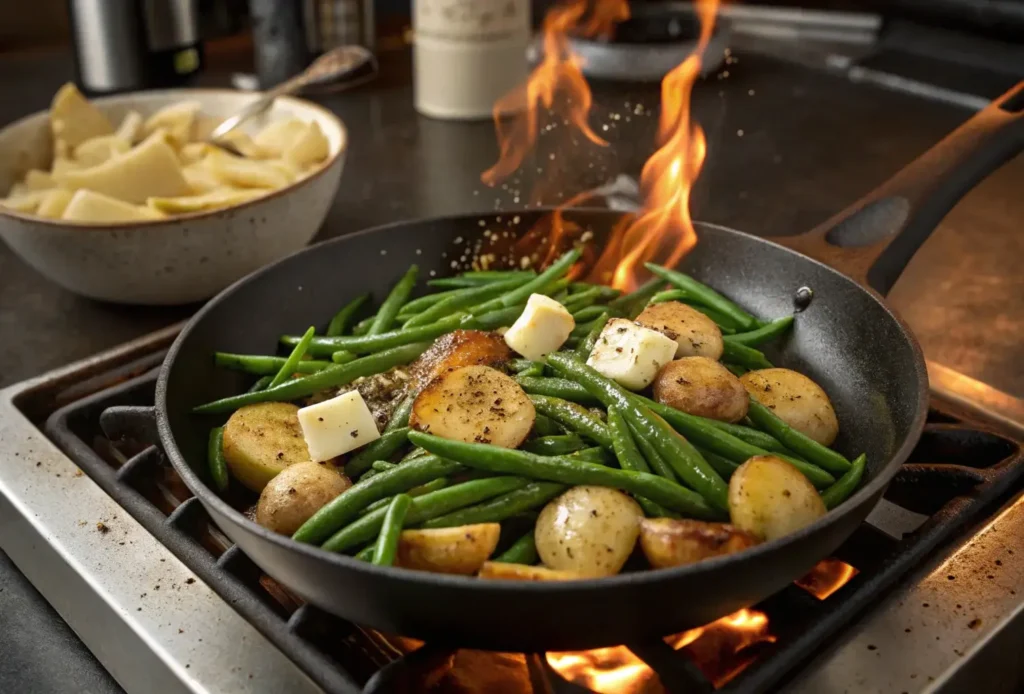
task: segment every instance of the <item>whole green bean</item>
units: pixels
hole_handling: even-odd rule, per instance
[[[376,314],[375,314],[365,319],[362,320],[355,325],[352,330],[352,335],[365,335],[369,330],[376,318]]]
[[[518,375],[525,377],[538,377],[543,375],[545,366],[542,362],[534,362],[531,366],[519,372]]]
[[[542,363],[523,358],[513,358],[507,362],[510,369],[514,372],[519,373],[525,370],[533,367],[539,364],[543,367]]]
[[[385,432],[377,439],[352,456],[344,465],[345,474],[352,478],[358,477],[367,470],[373,467],[375,462],[388,460],[398,452],[408,441],[407,437],[410,430],[408,426],[404,426]]]
[[[821,497],[827,509],[833,509],[847,499],[856,489],[859,485],[863,474],[866,462],[866,455],[862,454],[853,461],[850,468],[832,485],[823,491]]]
[[[608,423],[610,432],[612,436],[614,452],[622,469],[640,472],[651,472],[647,462],[636,445],[625,419],[616,407],[612,406],[608,410]],[[644,497],[637,496],[636,500],[648,517],[666,517],[674,515],[662,506]]]
[[[531,377],[520,374],[514,378],[526,393],[554,397],[569,401],[587,405],[597,404],[601,402],[579,384],[568,379],[552,377]]]
[[[710,505],[698,494],[675,483],[650,474],[610,468],[565,456],[550,457],[483,444],[466,443],[442,438],[420,432],[411,432],[410,437],[418,445],[445,458],[463,463],[468,467],[502,474],[519,474],[530,477],[570,485],[592,485],[610,487],[647,497],[668,508],[696,518],[717,519],[723,517],[722,513]]]
[[[602,421],[581,405],[549,396],[531,394],[529,397],[537,411],[561,424],[571,431],[591,439],[602,446],[610,449],[612,445],[611,437],[607,427]]]
[[[677,289],[660,292],[651,298],[651,304],[665,303],[671,301],[679,301],[702,313],[716,323],[723,335],[729,335],[736,332],[736,322],[728,316],[719,311],[701,304],[694,300],[692,294],[684,290]]]
[[[285,364],[287,360],[283,357],[215,352],[214,356],[215,364],[218,366],[257,375],[276,375]],[[301,360],[294,366],[294,373],[313,373],[321,370],[331,365],[329,361],[315,360]]]
[[[851,463],[842,455],[810,438],[787,424],[766,407],[751,397],[747,415],[756,427],[768,433],[798,455],[810,462],[830,472],[841,475],[850,469]]]
[[[377,500],[402,492],[440,477],[450,475],[463,469],[461,465],[455,462],[428,455],[407,462],[391,470],[378,474],[367,480],[362,480],[346,490],[320,509],[296,531],[293,537],[296,541],[315,544],[321,542],[358,515],[359,511]]]
[[[543,455],[563,455],[575,452],[586,448],[587,444],[577,434],[568,434],[564,435],[555,435],[542,437],[527,441],[520,447],[524,450]]]
[[[471,288],[462,293],[446,298],[408,320],[404,327],[409,328],[432,323],[456,312],[479,304],[484,301],[499,297],[527,282],[529,278],[514,278],[506,281],[493,282]]]
[[[412,499],[406,518],[406,524],[411,527],[434,518],[524,486],[530,481],[521,477],[503,476],[468,481],[417,497]],[[379,509],[361,517],[334,533],[322,546],[326,551],[342,552],[371,540],[377,535],[382,525],[387,509]],[[378,478],[398,472],[402,467],[388,473],[381,473]]]
[[[409,301],[400,309],[396,319],[399,321],[406,321],[442,300],[451,296],[465,292],[467,289],[455,289],[428,294]]]
[[[727,364],[722,365],[734,375],[738,377],[742,376],[750,370],[748,368],[735,364]]]
[[[294,373],[300,361],[305,354],[315,333],[315,328],[311,326],[295,345],[293,349],[267,387],[269,389],[281,384],[287,379],[291,378]]]
[[[709,450],[702,448],[698,448],[703,457],[712,465],[725,480],[729,480],[740,464],[730,460]]]
[[[410,460],[420,457],[424,455],[428,455],[428,453],[422,449],[417,447],[415,447],[399,461],[404,462]]]
[[[493,330],[502,327],[511,326],[518,318],[524,310],[525,305],[518,305],[510,307],[494,310],[475,316],[471,316],[472,324],[461,326],[468,329]]]
[[[533,528],[532,528],[512,544],[509,548],[499,555],[492,561],[529,565],[533,565],[537,563],[539,556],[536,547]]]
[[[577,323],[571,332],[567,343],[572,340],[584,340],[590,333],[599,319],[595,319],[588,323]]]
[[[350,383],[358,378],[383,372],[395,366],[408,363],[420,355],[429,347],[429,343],[422,342],[400,346],[358,359],[346,364],[333,365],[315,373],[296,379],[291,379],[275,387],[225,398],[196,407],[191,412],[198,414],[218,414],[233,411],[243,406],[260,402],[286,402],[309,396],[321,391]]]
[[[577,311],[573,312],[573,318],[576,324],[581,324],[590,323],[604,314],[610,312],[607,306],[599,305],[592,305],[583,308]]]
[[[580,249],[572,249],[563,255],[537,276],[501,297],[492,300],[472,308],[470,313],[478,315],[504,307],[509,307],[526,302],[532,293],[541,293],[545,290],[551,291],[550,285],[561,278],[566,274],[582,255]]]
[[[589,330],[587,334],[575,349],[575,352],[581,359],[586,360],[593,350],[602,331],[607,323],[610,319],[610,315],[607,311],[600,314],[589,326]]]
[[[376,565],[387,566],[393,565],[397,553],[402,527],[413,498],[405,494],[398,494],[391,501],[385,513],[371,562]]]
[[[612,465],[615,461],[613,457],[608,450],[599,446],[587,448],[569,454],[565,457],[606,466]]]
[[[752,370],[761,369],[772,368],[772,364],[761,351],[741,344],[727,341],[723,337],[723,353],[721,359],[722,361],[740,365]]]
[[[368,336],[383,334],[390,330],[401,307],[408,299],[415,285],[419,270],[417,265],[413,264],[391,290],[389,294],[378,311],[368,331]]]
[[[332,353],[331,356],[331,362],[338,364],[342,364],[347,363],[356,359],[357,355],[345,350],[340,350]]]
[[[756,347],[777,337],[787,331],[794,321],[794,316],[787,316],[771,322],[759,328],[753,330],[724,337],[724,341],[751,347]]]
[[[443,476],[426,483],[410,489],[404,493],[411,497],[417,497],[446,487],[450,484],[450,480]],[[381,508],[386,507],[394,497],[386,497],[369,505],[358,514],[361,516]]]
[[[414,392],[409,392],[399,405],[394,408],[383,433],[390,432],[407,426],[417,394]]]
[[[330,322],[325,333],[328,336],[338,336],[343,334],[355,315],[370,298],[369,294],[363,294],[350,301],[337,312]]]
[[[582,292],[570,295],[562,305],[572,314],[583,309],[591,306],[597,302],[601,294],[600,288],[593,287]]]
[[[358,553],[354,556],[358,560],[367,562],[371,562],[376,550],[376,541],[366,546]]]
[[[540,507],[563,492],[567,486],[552,482],[531,482],[521,488],[513,490],[485,501],[424,522],[423,528],[441,528],[503,521],[519,513]]]
[[[730,317],[741,328],[745,330],[751,330],[758,327],[756,318],[738,305],[717,292],[708,286],[680,272],[662,267],[653,263],[644,263],[647,269],[667,282],[679,288],[690,292],[694,299]]]
[[[643,284],[636,290],[628,294],[623,295],[609,302],[610,308],[621,310],[630,318],[635,318],[653,295],[655,295],[664,285],[664,281],[658,277],[654,277]]]
[[[273,375],[266,375],[257,380],[246,392],[249,393],[254,393],[265,389],[273,379]]]
[[[314,337],[309,345],[309,353],[315,356],[326,356],[340,350],[347,350],[355,353],[366,354],[426,340],[430,340],[459,328],[471,328],[472,318],[463,314],[454,314],[431,324],[408,329],[400,329],[387,332],[360,336]],[[287,335],[281,337],[281,343],[287,345],[295,345],[301,338]]]
[[[572,282],[569,287],[572,293],[577,294],[595,287],[599,290],[599,300],[606,302],[616,299],[623,293],[619,290],[605,285],[598,285],[587,282]]]
[[[394,463],[382,460],[377,460],[372,463],[371,468],[372,469],[378,472],[383,472],[388,471],[398,466]]]
[[[640,428],[631,423],[628,423],[631,435],[634,442],[642,453],[654,473],[660,476],[673,481],[678,481],[677,476],[672,466],[669,465],[650,439],[644,436]]]
[[[210,473],[216,490],[222,492],[227,490],[229,483],[229,476],[227,464],[223,454],[223,427],[217,427],[210,430],[208,446],[208,461]]]
[[[364,473],[359,477],[359,482],[363,482],[381,473],[379,471],[371,468]]]
[[[518,280],[527,281],[538,274],[532,270],[524,271],[503,271],[499,273],[483,275],[463,273],[455,277],[439,278],[430,280],[426,283],[431,287],[446,288],[473,288],[510,280]]]
[[[566,433],[563,428],[550,418],[540,414],[536,414],[533,429],[533,433],[540,437],[551,436],[557,436]]]
[[[791,451],[786,446],[771,435],[757,429],[694,415],[688,415],[705,424],[721,430],[746,442],[765,450],[793,455]],[[636,399],[642,401],[647,407],[667,420],[671,424],[674,413],[681,411],[643,396],[635,395]]]
[[[536,270],[523,270],[506,269],[502,270],[470,270],[460,273],[459,277],[467,278],[471,278],[483,281],[498,281],[514,277],[523,277],[528,278],[536,276]]]

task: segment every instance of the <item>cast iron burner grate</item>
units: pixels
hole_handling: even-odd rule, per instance
[[[575,694],[591,691],[556,674],[542,654],[521,656],[459,651],[434,643],[423,645],[367,630],[302,603],[266,575],[218,530],[157,448],[141,442],[156,441],[152,407],[156,376],[153,370],[164,355],[157,353],[87,381],[72,384],[46,403],[31,407],[34,418],[48,415],[44,431],[76,463],[144,527],[329,693],[473,690],[452,686],[451,664],[465,655],[505,659],[483,666],[491,676],[514,660],[516,687],[502,686],[499,690],[557,694]],[[721,683],[720,691],[763,692],[778,686],[899,580],[944,543],[961,535],[1021,488],[1024,468],[1021,445],[986,425],[945,405],[934,405],[920,443],[889,488],[884,504],[907,516],[922,519],[901,531],[883,531],[865,522],[834,556],[858,569],[856,575],[824,600],[794,584],[754,608],[767,615],[774,642],[760,642],[743,652],[741,664],[728,674],[705,675],[692,659],[660,640],[628,645],[630,651],[647,663],[670,692],[709,692]]]

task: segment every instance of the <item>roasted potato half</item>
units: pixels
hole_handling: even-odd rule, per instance
[[[658,374],[653,383],[653,393],[656,401],[690,414],[733,423],[746,417],[749,404],[749,397],[743,385],[737,377],[716,360],[701,356],[693,356],[675,360],[665,365]]]
[[[411,569],[441,573],[468,575],[476,574],[494,551],[500,537],[500,523],[484,523],[479,524],[437,529],[406,530],[401,533],[396,561],[397,566]]]
[[[677,342],[676,358],[687,356],[704,356],[716,360],[720,358],[724,348],[721,331],[715,322],[699,311],[676,300],[647,306],[636,318],[637,323],[665,334]]]
[[[538,554],[545,565],[555,569],[569,571],[583,576],[596,577],[613,575],[619,572],[633,550],[640,532],[640,522],[644,515],[638,504],[629,496],[615,489],[596,486],[576,486],[548,503],[541,512],[536,523],[535,538]]]
[[[534,424],[535,412],[533,404],[520,386],[506,374],[486,366],[466,366],[444,374],[425,387],[415,399],[409,425],[415,429],[445,438],[467,442],[485,443],[508,448],[516,448],[525,440]]]
[[[487,366],[504,362],[514,355],[499,334],[476,330],[455,330],[438,338],[428,350],[416,360],[410,368],[418,387],[424,386],[440,376],[466,366]]]
[[[530,581],[562,581],[579,579],[584,577],[569,571],[556,570],[540,566],[531,566],[501,562],[485,562],[478,573],[479,578]]]
[[[641,520],[640,544],[645,556],[654,568],[666,568],[695,563],[709,558],[737,552],[758,544],[759,540],[751,534],[732,525],[687,519],[654,518]]]
[[[234,412],[224,427],[223,444],[223,453],[232,475],[248,488],[256,492],[261,492],[268,482],[287,467],[295,463],[310,461],[310,457],[297,417],[298,407],[289,403],[272,403],[268,402],[245,406]]]
[[[267,483],[260,496],[256,509],[256,521],[266,528],[285,535],[291,535],[320,508],[350,487],[352,482],[329,462],[300,462],[287,467]]]
[[[729,483],[728,503],[732,525],[766,541],[782,537],[810,524],[827,513],[826,508],[816,489],[799,470],[784,460],[775,456],[767,455],[751,457],[733,473]]]
[[[750,395],[790,426],[823,445],[829,446],[836,440],[839,428],[838,420],[829,397],[821,387],[808,377],[798,372],[783,368],[772,368],[747,372],[739,379]]]

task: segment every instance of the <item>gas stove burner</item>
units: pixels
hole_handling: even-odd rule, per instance
[[[690,3],[636,3],[631,6],[631,18],[617,25],[612,36],[606,39],[574,37],[569,40],[572,48],[583,60],[583,72],[587,77],[634,82],[657,82],[687,58],[696,48],[699,24]],[[722,65],[727,47],[726,33],[716,26],[704,55],[701,74],[706,75],[715,72]]]

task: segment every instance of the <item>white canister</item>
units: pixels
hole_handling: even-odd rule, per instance
[[[498,99],[525,82],[528,74],[527,49],[530,39],[530,0],[413,0],[414,58],[414,97],[416,110],[427,116],[444,119],[474,119],[489,118]]]

